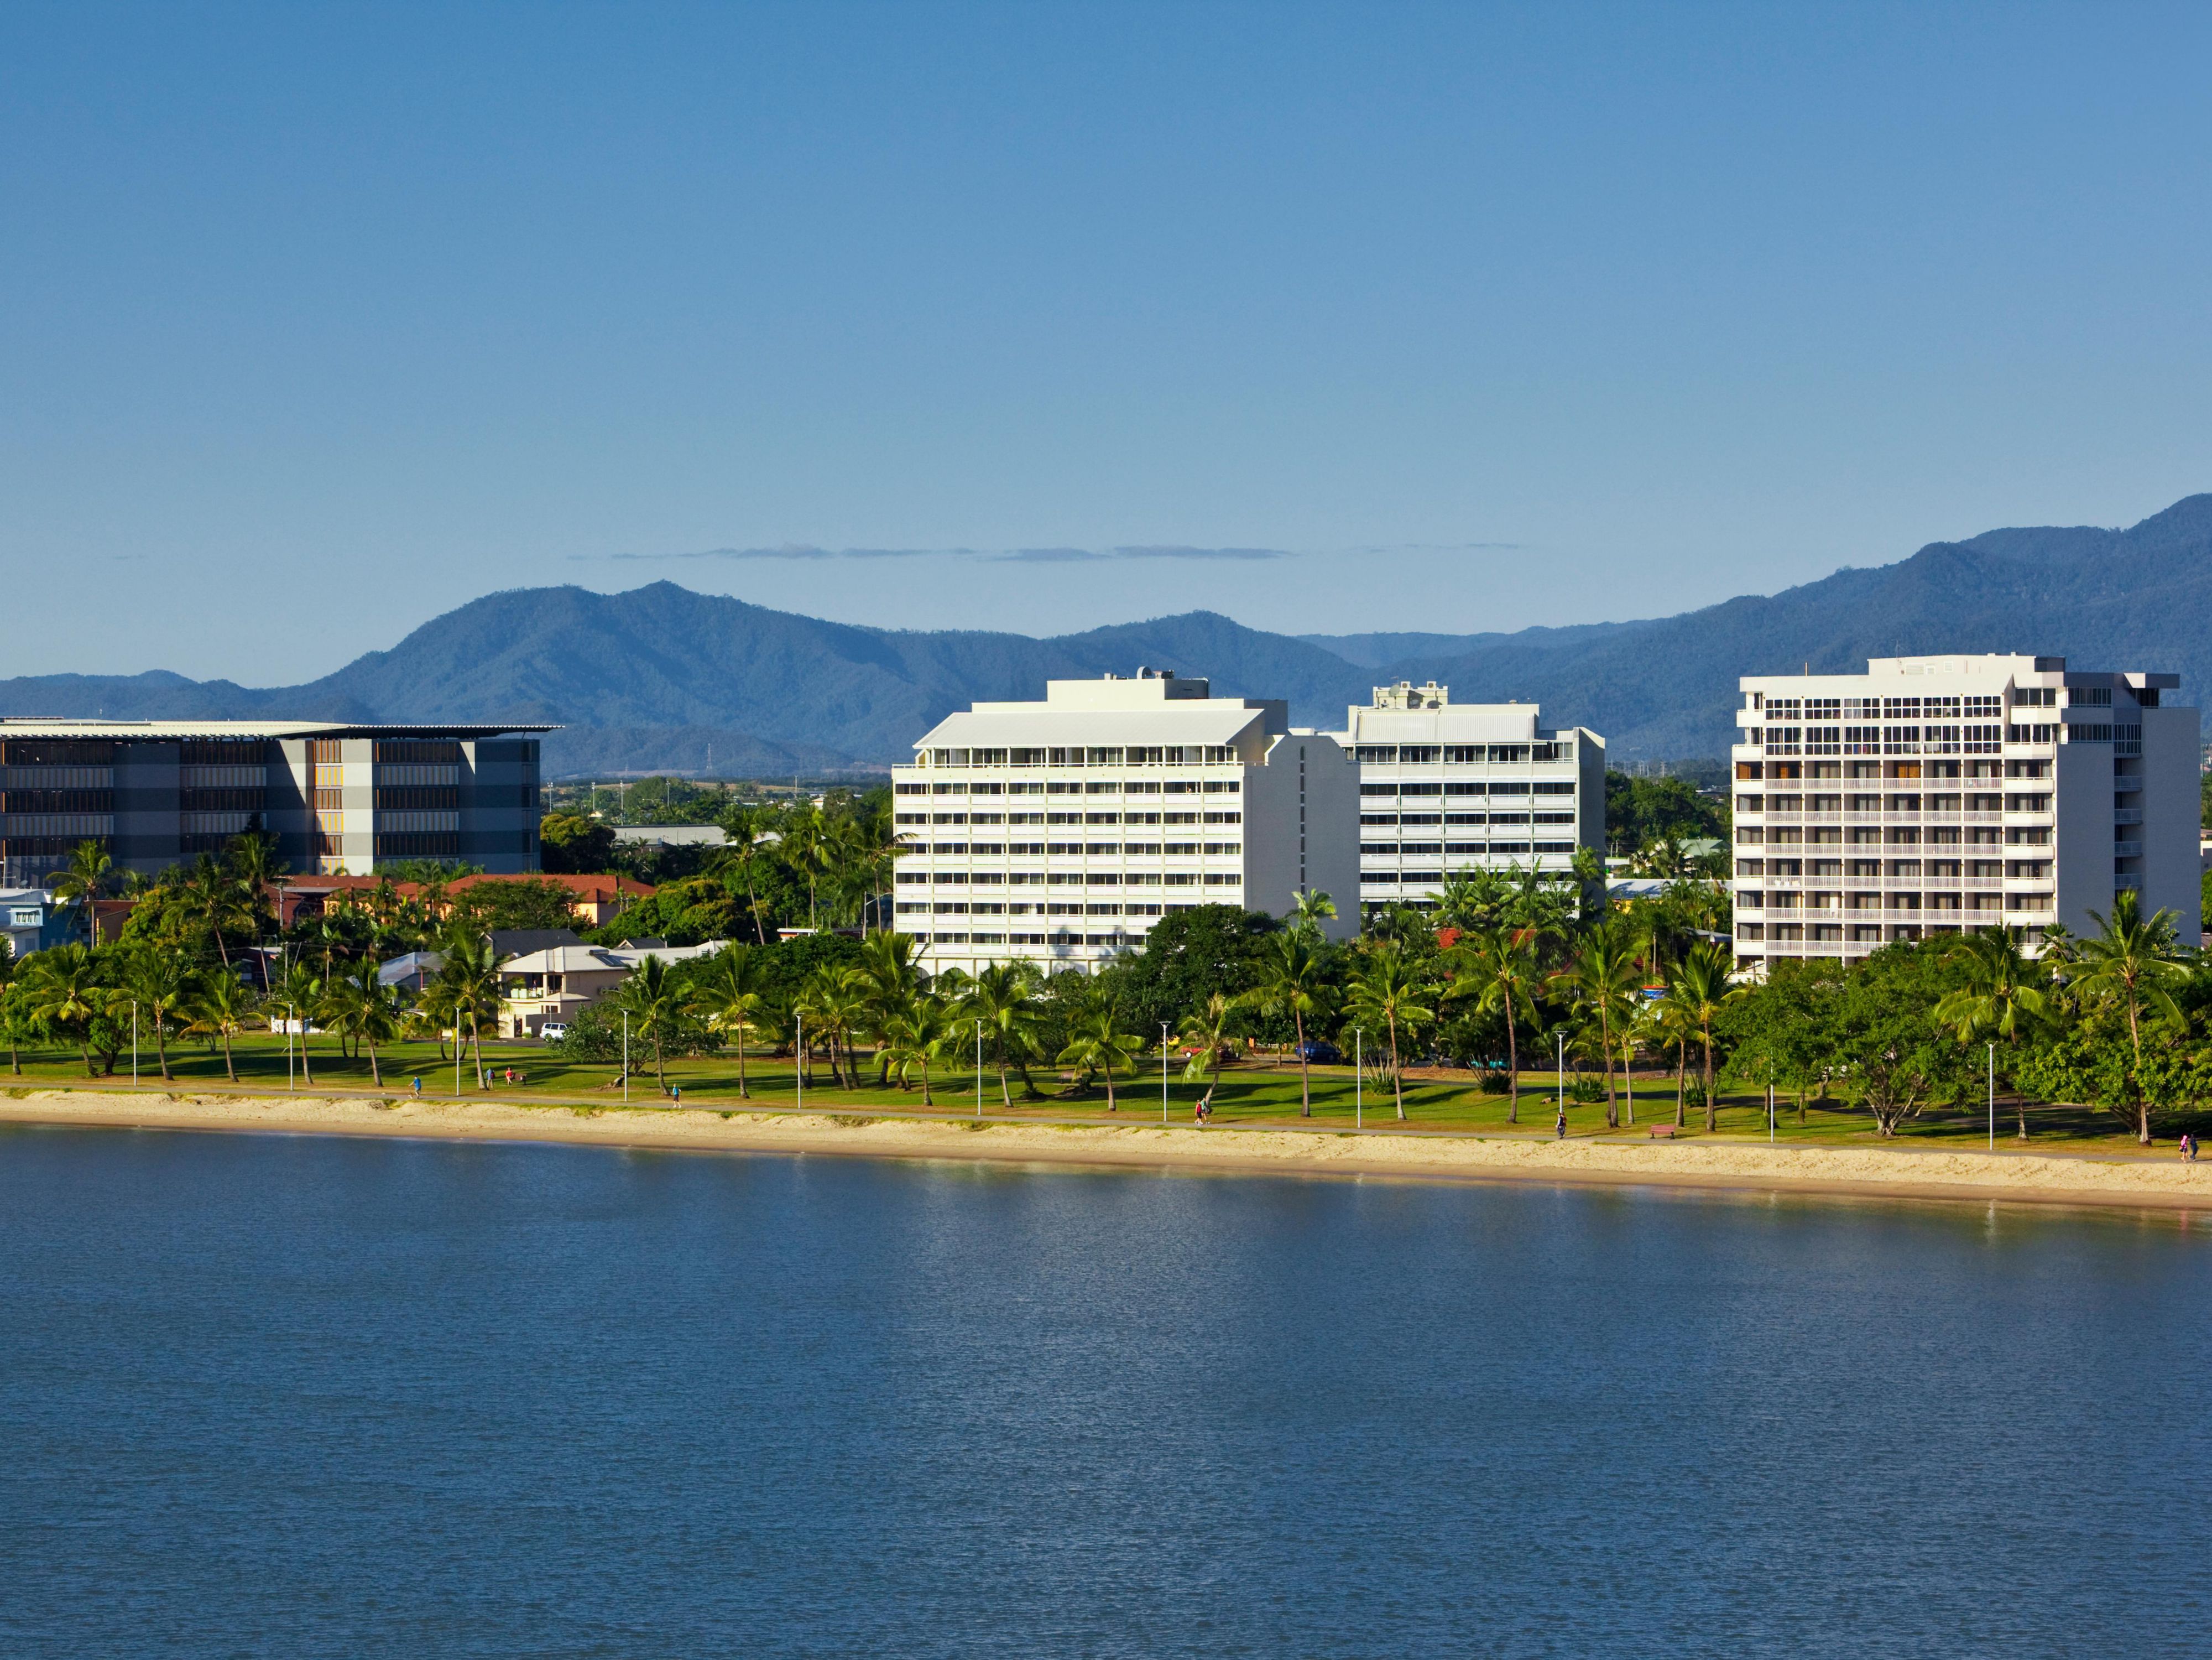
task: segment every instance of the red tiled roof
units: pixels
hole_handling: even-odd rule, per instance
[[[563,885],[580,897],[601,900],[617,894],[646,898],[655,893],[655,888],[631,879],[602,873],[535,873],[524,875],[474,875],[456,879],[448,885],[448,893],[456,893],[481,884],[523,881],[548,882]]]

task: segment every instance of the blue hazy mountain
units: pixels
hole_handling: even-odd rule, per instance
[[[2196,496],[2130,528],[2018,528],[1928,546],[1894,565],[1849,569],[1773,596],[1747,596],[1672,617],[1478,635],[1397,634],[1290,637],[1200,611],[1046,639],[1004,633],[896,631],[839,624],[659,583],[617,595],[559,587],[489,594],[425,623],[399,642],[301,686],[256,689],[156,671],[130,677],[45,676],[0,681],[0,713],[155,719],[283,717],[436,721],[508,719],[567,723],[547,744],[550,774],[676,769],[769,775],[889,763],[943,714],[975,700],[1036,697],[1046,679],[1162,667],[1210,678],[1223,694],[1287,697],[1297,723],[1334,726],[1380,681],[1437,678],[1460,700],[1540,702],[1551,722],[1592,726],[1622,760],[1719,755],[1728,743],[1739,674],[1852,670],[1878,654],[1992,651],[2057,653],[2097,666],[2179,671],[2189,702],[2212,671],[2212,496]]]

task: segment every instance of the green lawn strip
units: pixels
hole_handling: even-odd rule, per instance
[[[1408,1079],[1402,1125],[1387,1086],[1364,1088],[1364,1127],[1370,1131],[1445,1132],[1543,1138],[1553,1134],[1557,1095],[1553,1077],[1524,1073],[1518,1125],[1508,1123],[1506,1096],[1479,1091],[1472,1077]],[[1215,1126],[1344,1131],[1355,1126],[1355,1088],[1349,1067],[1314,1067],[1310,1076],[1313,1116],[1300,1117],[1298,1070],[1263,1062],[1224,1067],[1213,1095]],[[516,1104],[623,1105],[614,1066],[572,1062],[537,1044],[486,1043],[483,1063],[494,1079],[490,1098]],[[988,1117],[1158,1124],[1161,1104],[1158,1072],[1117,1082],[1117,1112],[1109,1116],[1103,1086],[1076,1091],[1051,1068],[1034,1073],[1045,1098],[1024,1098],[1017,1076],[1012,1111],[1001,1105],[995,1074],[986,1074],[983,1108]],[[426,1100],[454,1098],[453,1060],[427,1042],[385,1046],[382,1085],[373,1085],[367,1058],[339,1058],[334,1044],[311,1051],[314,1089],[410,1098],[410,1079],[421,1076]],[[776,1112],[795,1105],[790,1060],[748,1056],[749,1099],[740,1099],[734,1060],[726,1055],[670,1061],[665,1072],[687,1107]],[[2132,1154],[2132,1139],[2114,1116],[2087,1106],[2030,1106],[2031,1141],[2018,1143],[2009,1103],[1998,1102],[1998,1151]],[[818,1062],[805,1095],[808,1110],[834,1113],[924,1113],[921,1088],[877,1087],[873,1063],[863,1055],[859,1088],[838,1087]],[[1802,1126],[1793,1101],[1782,1101],[1774,1139],[1801,1145],[1876,1145],[1869,1116],[1837,1100],[1810,1108]],[[1986,1112],[1979,1102],[1938,1108],[1905,1123],[1893,1146],[1973,1150],[1987,1146]],[[87,1079],[77,1055],[50,1049],[23,1052],[23,1075],[5,1079],[15,1091],[46,1086],[109,1088],[130,1084],[127,1054],[113,1075]],[[234,1043],[240,1091],[264,1093],[288,1085],[283,1039],[255,1035]],[[193,1045],[172,1045],[173,1090],[215,1091],[229,1089],[221,1054]],[[1723,1094],[1717,1136],[1731,1141],[1767,1139],[1764,1100],[1748,1091]],[[1612,1134],[1644,1140],[1651,1126],[1674,1123],[1672,1079],[1638,1078],[1633,1124]],[[933,1076],[933,1116],[952,1118],[974,1110],[974,1073],[957,1072]],[[1604,1104],[1567,1103],[1569,1136],[1606,1135]],[[1202,1087],[1170,1074],[1168,1122],[1187,1127]],[[648,1062],[632,1073],[629,1104],[635,1109],[664,1106]],[[1705,1139],[1702,1110],[1692,1104],[1677,1139]],[[2166,1116],[2159,1127],[2165,1141],[2198,1122],[2187,1115]],[[152,1056],[141,1052],[140,1087],[163,1087]],[[461,1098],[481,1099],[470,1060],[460,1073]],[[527,1080],[510,1086],[498,1076],[513,1067]],[[295,1066],[290,1082],[301,1092],[312,1088]]]

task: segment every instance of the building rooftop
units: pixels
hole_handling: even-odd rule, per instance
[[[1271,734],[1288,731],[1286,701],[1212,697],[1208,681],[1144,668],[1133,680],[1109,675],[1097,680],[1048,681],[1046,699],[1016,702],[981,702],[948,716],[915,744],[917,748],[1021,747],[1079,745],[1224,745],[1260,720]]]
[[[153,741],[187,739],[252,739],[417,737],[429,735],[475,739],[511,733],[538,733],[561,730],[557,724],[526,723],[345,722],[287,721],[136,721],[99,718],[18,716],[0,718],[0,739],[35,738]]]
[[[2068,684],[2123,684],[2141,689],[2177,689],[2180,684],[2179,673],[2070,670],[2064,656],[1992,653],[1979,654],[1959,654],[1868,659],[1866,670],[1813,674],[1785,672],[1741,677],[1742,687],[1764,689],[1780,681],[1818,690],[1825,684],[1857,684],[1869,678],[1948,678],[1985,683],[1995,677],[2025,681],[2057,676]]]

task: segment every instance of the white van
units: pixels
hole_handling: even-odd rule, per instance
[[[564,1040],[569,1031],[567,1023],[559,1021],[548,1021],[541,1027],[539,1035],[547,1043],[556,1043]]]

